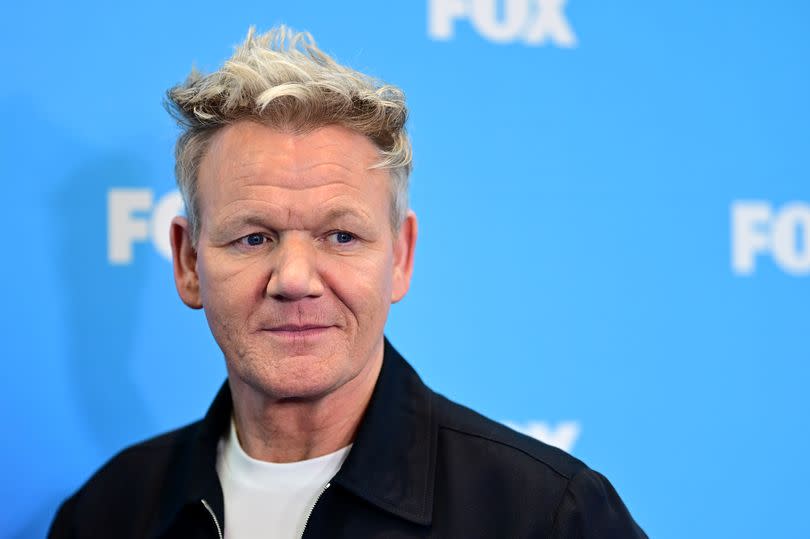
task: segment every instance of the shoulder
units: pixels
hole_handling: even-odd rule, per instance
[[[647,538],[647,536],[635,521],[622,500],[610,482],[598,472],[587,469],[575,476],[570,483],[557,509],[553,528],[555,537]]]
[[[459,444],[486,447],[490,457],[495,453],[516,464],[530,468],[540,467],[557,476],[563,482],[568,481],[581,471],[588,469],[584,463],[560,449],[518,432],[467,407],[452,401],[439,394],[434,393],[437,415],[437,421],[440,432],[445,439],[452,439]]]
[[[200,422],[196,422],[132,445],[122,450],[105,463],[84,485],[76,494],[83,494],[109,486],[121,485],[129,479],[135,480],[139,483],[148,485],[150,477],[162,476],[166,469],[170,467],[173,461],[182,457],[190,445]]]
[[[131,508],[136,507],[147,510],[140,513],[149,513],[148,504],[156,507],[161,490],[165,487],[170,470],[188,454],[188,449],[198,428],[198,422],[152,438],[125,448],[111,458],[102,466],[69,498],[62,504],[51,526],[49,537],[72,537],[80,523],[90,522],[102,529],[110,527],[120,522],[130,522],[134,525]]]
[[[495,508],[501,506],[509,506],[509,520],[526,519],[522,529],[540,529],[552,537],[642,538],[646,536],[637,525],[613,487],[607,479],[578,459],[557,448],[515,431],[443,396],[434,393],[435,410],[437,415],[439,467],[444,469],[438,473],[445,494],[463,492],[469,506]]]

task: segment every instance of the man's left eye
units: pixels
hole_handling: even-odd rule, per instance
[[[331,234],[335,242],[339,244],[346,244],[351,243],[355,239],[354,235],[348,232],[342,231],[338,231]]]
[[[254,233],[248,235],[241,238],[241,242],[249,246],[257,246],[261,245],[265,243],[266,239],[262,234]]]

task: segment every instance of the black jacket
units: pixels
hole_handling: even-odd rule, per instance
[[[304,537],[356,538],[645,538],[608,480],[562,451],[515,432],[431,391],[386,340],[382,370],[347,460],[317,502],[306,525]],[[225,383],[203,420],[124,450],[99,470],[82,488],[62,505],[49,531],[50,538],[140,538],[165,537],[217,539],[224,522],[222,493],[215,467],[219,439],[229,426],[232,399]]]

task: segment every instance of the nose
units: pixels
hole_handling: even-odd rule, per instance
[[[281,238],[271,256],[273,265],[266,289],[267,295],[279,300],[293,301],[309,297],[317,297],[323,294],[324,286],[317,269],[316,264],[317,251],[310,238],[287,234]]]

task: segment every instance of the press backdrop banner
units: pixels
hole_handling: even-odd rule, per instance
[[[6,6],[0,25],[3,199],[2,309],[5,358],[0,386],[3,441],[0,447],[0,536],[14,538],[42,537],[59,503],[122,447],[201,417],[225,376],[224,363],[200,312],[186,309],[175,294],[166,226],[182,207],[173,180],[173,146],[178,130],[161,106],[165,90],[184,79],[193,65],[206,72],[220,65],[253,24],[261,31],[281,23],[312,32],[321,46],[343,63],[405,88],[415,155],[411,203],[421,222],[415,274],[408,298],[393,307],[386,334],[431,386],[458,401],[573,453],[610,478],[641,525],[656,539],[810,537],[807,509],[810,478],[809,377],[810,216],[810,4],[796,0],[650,2],[574,0],[482,0],[237,2],[27,2]]]

